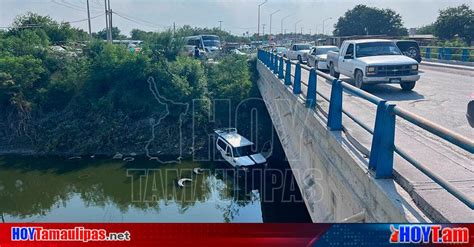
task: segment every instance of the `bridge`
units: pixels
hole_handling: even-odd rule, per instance
[[[415,91],[401,95],[388,85],[380,85],[368,92],[353,87],[348,78],[336,79],[329,75],[259,49],[257,66],[260,76],[258,85],[303,196],[313,222],[474,222],[474,131],[458,116],[465,116],[466,106],[460,108],[444,103],[449,101],[429,100]],[[472,71],[457,70],[444,73],[459,79],[449,83],[425,83],[420,80],[417,86],[427,95],[446,94],[440,97],[452,98],[456,102],[460,102],[460,88],[472,89]],[[420,69],[425,72],[421,80],[444,80],[439,74],[443,69],[422,65]],[[444,123],[446,127],[436,123]]]

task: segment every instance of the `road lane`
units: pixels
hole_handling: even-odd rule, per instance
[[[373,85],[367,91],[381,98],[386,99],[404,108],[471,139],[474,138],[473,128],[469,126],[465,117],[467,103],[474,89],[473,72],[454,69],[442,69],[437,67],[421,66],[423,74],[418,84],[412,92],[402,91],[398,85]],[[396,145],[401,148],[427,167],[455,185],[470,196],[474,197],[474,159],[473,155],[441,139],[402,119],[397,118],[396,137]],[[397,180],[412,196],[415,200],[428,202],[423,204],[432,207],[426,210],[437,211],[449,217],[455,217],[448,213],[453,207],[460,212],[472,212],[469,208],[456,199],[446,191],[440,192],[440,187],[426,176],[400,157],[395,154],[395,175]],[[344,93],[343,98],[343,108],[372,128],[375,121],[375,105],[350,94]],[[369,155],[372,136],[346,116],[343,116],[343,124],[350,136],[354,137],[361,146],[360,151]],[[331,90],[331,83],[318,76],[318,91],[329,98]],[[309,75],[308,71],[302,69],[302,92],[306,97],[307,88],[305,84]],[[328,103],[321,99],[318,94],[318,103],[324,111],[328,111]],[[350,79],[342,77],[347,82],[352,83]],[[474,221],[474,216],[470,220]]]

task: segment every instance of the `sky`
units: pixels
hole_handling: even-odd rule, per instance
[[[161,31],[172,27],[174,22],[177,27],[184,25],[203,27],[219,27],[219,21],[222,21],[222,29],[229,31],[234,34],[241,35],[246,32],[257,33],[258,5],[265,0],[121,0],[110,0],[112,10],[117,13],[113,18],[113,25],[118,27],[125,35],[135,28],[150,31]],[[281,33],[281,21],[284,16],[292,15],[284,20],[283,28],[288,32],[294,32],[296,21],[298,33],[303,27],[303,33],[322,33],[323,20],[325,20],[325,33],[331,32],[337,19],[357,4],[364,4],[371,7],[390,8],[401,15],[406,28],[418,27],[435,22],[439,10],[465,3],[473,8],[474,2],[466,0],[269,0],[261,8],[261,28],[259,32],[263,32],[262,24],[265,24],[265,34],[270,32],[270,14],[279,10],[281,10],[273,15],[272,28],[272,33]],[[14,18],[29,11],[51,16],[54,20],[71,22],[71,25],[87,30],[87,21],[86,0],[0,0],[0,27],[6,27],[10,26]],[[89,0],[92,20],[92,31],[94,32],[104,29],[105,25],[104,8],[104,0]]]

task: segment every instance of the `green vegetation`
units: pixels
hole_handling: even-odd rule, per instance
[[[110,153],[129,150],[141,152],[151,135],[150,119],[162,119],[161,124],[155,130],[157,137],[153,148],[164,152],[179,152],[176,148],[178,130],[177,125],[182,114],[183,127],[192,124],[192,114],[182,107],[170,106],[168,113],[163,102],[157,101],[149,87],[148,80],[151,76],[156,83],[157,89],[163,98],[172,101],[192,105],[194,98],[201,102],[193,113],[204,131],[214,127],[206,121],[213,103],[212,99],[231,99],[236,102],[258,94],[252,88],[250,67],[246,58],[231,55],[224,57],[216,64],[208,64],[181,54],[183,39],[173,38],[172,32],[152,33],[141,33],[135,30],[135,38],[143,38],[145,42],[143,49],[137,53],[130,52],[125,46],[108,44],[101,40],[88,40],[88,36],[82,31],[65,24],[59,24],[49,18],[30,13],[16,19],[12,29],[0,34],[0,149],[28,147],[36,152],[53,153]],[[191,140],[185,140],[186,147],[190,147]],[[62,48],[58,47],[54,44],[62,44]],[[192,128],[185,128],[189,133]]]
[[[335,24],[334,35],[339,36],[364,35],[378,35],[401,36],[407,35],[407,29],[403,25],[402,19],[400,15],[391,9],[383,9],[368,7],[364,5],[357,5],[352,10],[348,10],[343,16],[339,18],[337,23]]]
[[[464,4],[457,7],[451,7],[444,10],[440,10],[439,15],[435,23],[435,32],[436,36],[442,39],[452,39],[456,37],[463,39],[466,44],[470,44],[474,37],[474,11],[467,5]]]

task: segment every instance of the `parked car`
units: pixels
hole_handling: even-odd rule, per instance
[[[286,57],[291,60],[297,60],[301,63],[303,63],[307,61],[307,55],[308,55],[311,48],[311,45],[309,44],[293,44],[290,49],[283,53],[283,56]]]
[[[472,99],[468,104],[467,109],[466,116],[468,120],[468,122],[473,129],[474,127],[474,99]]]
[[[418,44],[419,43],[413,40],[399,40],[395,42],[397,46],[405,56],[407,56],[415,60],[419,63],[421,63],[422,59],[420,49]]]
[[[338,52],[339,48],[335,46],[315,46],[317,47],[313,47],[308,55],[308,57],[307,61],[308,65],[321,70],[327,70],[330,68],[329,67],[327,63],[327,53],[330,51]]]
[[[364,40],[347,40],[343,42],[339,53],[332,51],[328,52],[328,60],[331,75],[338,78],[340,73],[353,79],[356,87],[361,88],[368,84],[383,83],[395,83],[399,84],[403,90],[412,90],[420,77],[418,70],[418,61],[403,55],[397,46],[394,41],[379,39],[368,39]]]
[[[243,52],[242,52],[238,49],[234,49],[230,51],[232,54],[241,55],[242,56],[246,56],[247,54]]]
[[[259,152],[255,151],[255,145],[250,141],[244,137],[238,134],[236,128],[229,128],[227,129],[218,129],[214,131],[218,137],[216,143],[216,149],[220,152],[222,156],[228,163],[234,167],[239,168],[245,168],[257,165],[264,165],[267,161],[265,157]]]
[[[282,56],[286,53],[288,49],[286,47],[280,46],[278,46],[274,48],[273,47],[272,52],[273,52],[280,56]]]

